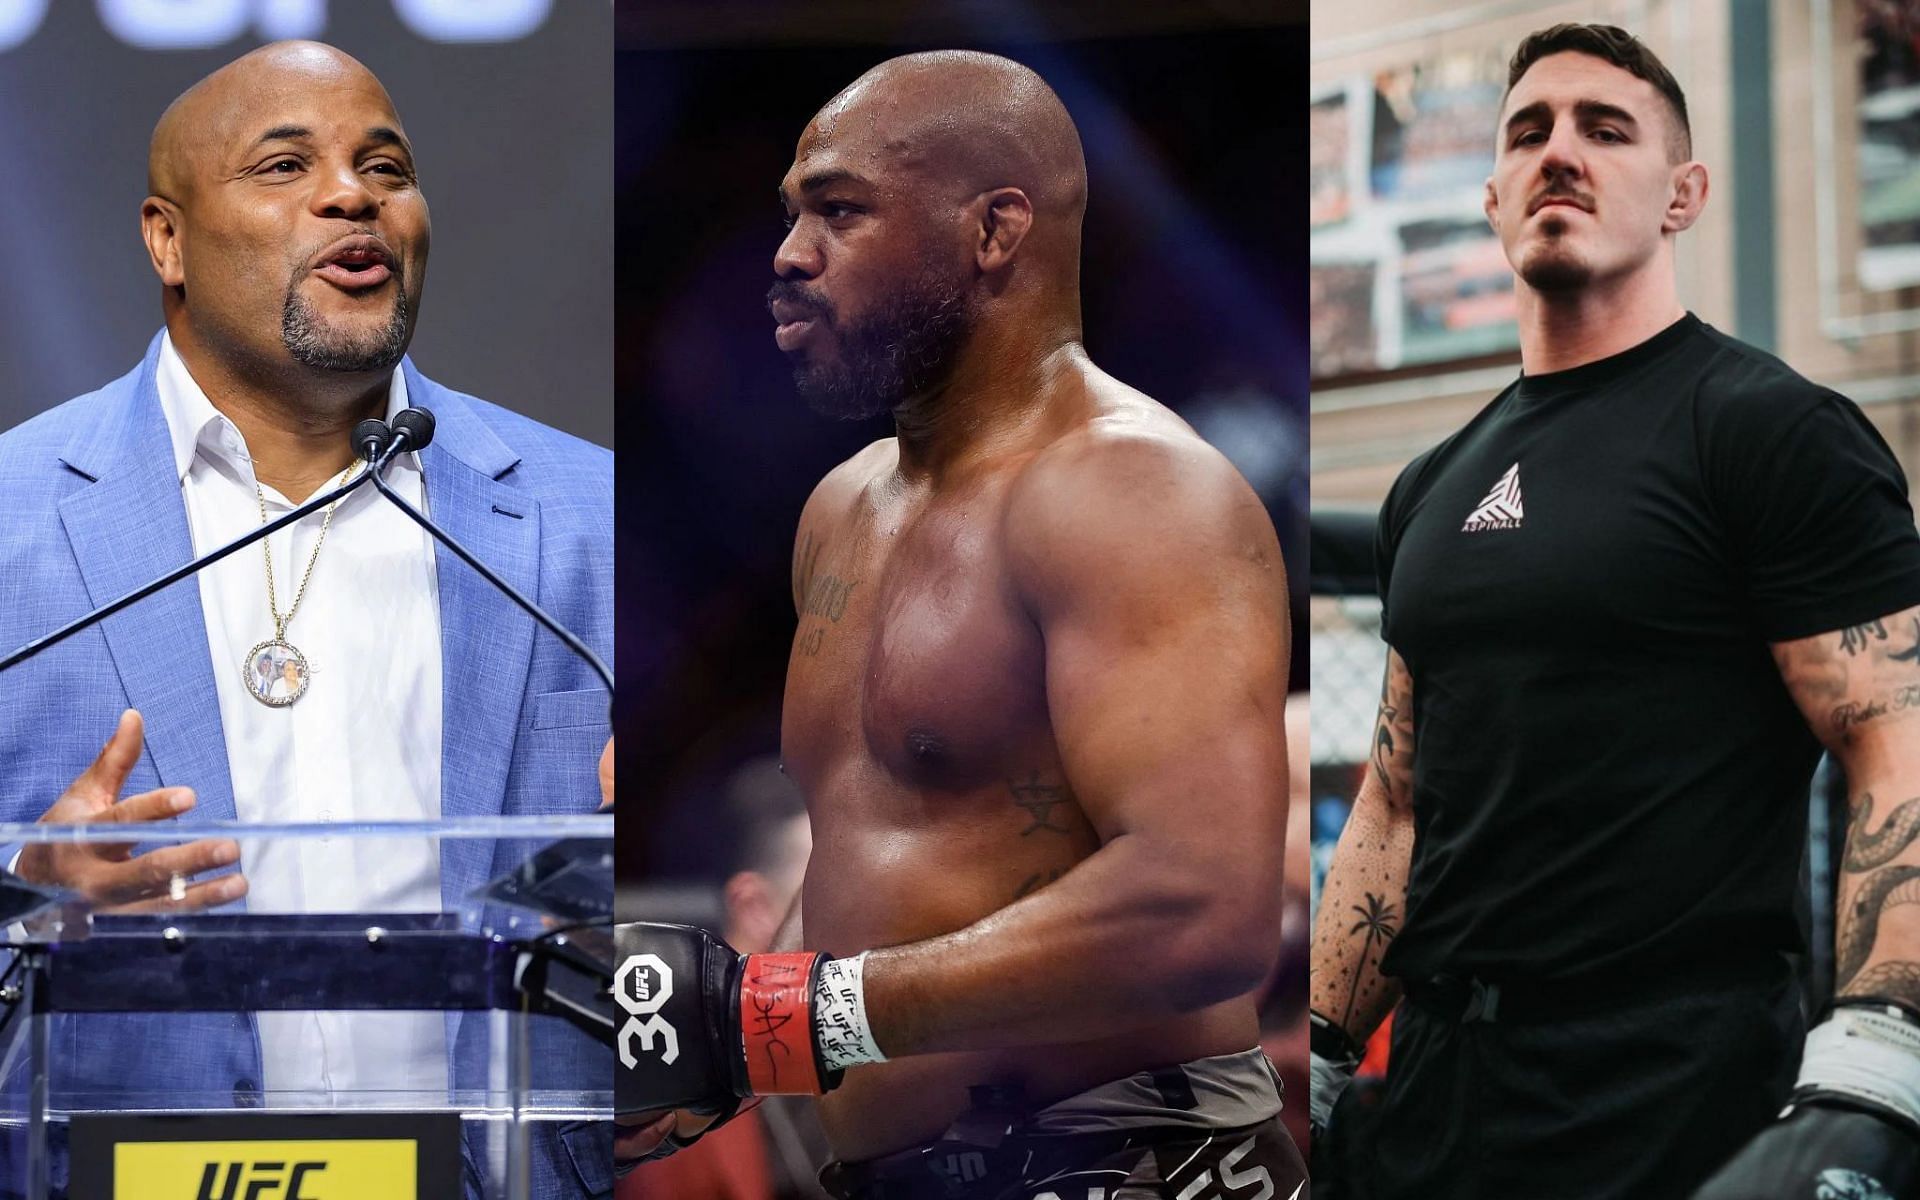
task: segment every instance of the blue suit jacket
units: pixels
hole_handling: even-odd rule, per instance
[[[0,654],[25,643],[191,559],[193,547],[154,376],[160,338],[134,371],[0,436]],[[0,820],[35,821],[97,754],[124,707],[138,707],[145,719],[146,749],[123,794],[183,784],[197,792],[196,819],[234,819],[235,806],[198,585],[180,582],[0,676]],[[409,400],[435,413],[437,434],[421,458],[433,518],[457,539],[607,659],[612,660],[613,529],[611,452],[425,379],[404,362]],[[608,697],[589,668],[451,553],[436,553],[443,665],[442,816],[590,812],[598,803],[596,763],[608,733]],[[257,1033],[246,1014],[60,1017],[53,1034],[55,1105],[65,1093],[163,1081],[188,1103],[249,1105],[262,1077]],[[536,1139],[535,1196],[611,1195],[608,1127],[581,1124]],[[535,1045],[536,1082],[557,1086],[608,1088],[612,1056],[568,1028],[546,1028]],[[442,842],[442,898],[454,905],[497,870],[490,842]],[[450,1014],[453,1075],[460,1086],[481,1086],[487,1015]]]

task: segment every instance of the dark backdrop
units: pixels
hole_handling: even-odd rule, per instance
[[[1196,18],[1126,23],[1114,36],[1088,6],[1073,7],[1066,35],[1031,19],[1017,38],[966,16],[1002,5],[917,5],[926,20],[886,23],[853,41],[844,19],[824,39],[802,14],[782,19],[732,0],[714,11],[755,17],[739,37],[703,24],[690,4],[623,9],[616,65],[619,518],[622,878],[656,883],[724,872],[739,831],[720,816],[725,779],[744,759],[776,750],[782,684],[794,624],[789,571],[797,514],[814,484],[834,464],[891,428],[887,421],[843,424],[813,415],[796,396],[764,305],[784,216],[774,194],[805,123],[822,103],[880,59],[913,50],[956,46],[1004,53],[1038,70],[1061,95],[1083,134],[1091,178],[1082,275],[1086,346],[1101,367],[1176,409],[1233,458],[1265,497],[1281,531],[1304,613],[1306,130],[1295,92],[1307,66],[1306,23],[1219,22],[1202,4],[1170,9]],[[1305,687],[1304,644],[1296,648],[1296,686]],[[860,5],[840,0],[825,7],[842,18]]]
[[[126,372],[160,326],[159,289],[138,234],[149,133],[165,106],[196,79],[248,50],[281,36],[314,36],[353,54],[384,80],[414,143],[435,232],[425,297],[411,353],[424,371],[439,380],[595,441],[612,444],[612,14],[605,0],[333,0],[284,0],[274,5],[216,0],[57,0],[33,19],[32,0],[0,3],[0,347],[0,430]],[[445,41],[479,34],[507,40]]]

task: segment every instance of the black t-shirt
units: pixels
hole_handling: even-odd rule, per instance
[[[1404,926],[1389,948],[1382,969],[1409,978],[1468,971],[1490,979],[1560,978],[1709,956],[1800,949],[1795,907],[1810,779],[1820,749],[1786,689],[1767,645],[1859,624],[1920,602],[1920,545],[1899,464],[1854,404],[1688,315],[1638,347],[1568,371],[1519,379],[1462,429],[1402,472],[1380,514],[1377,555],[1386,639],[1408,663],[1413,683],[1415,845]]]

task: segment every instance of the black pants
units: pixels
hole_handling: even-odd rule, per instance
[[[1307,1200],[1306,1173],[1299,1152],[1277,1118],[1251,1127],[1200,1132],[1191,1128],[1009,1138],[992,1148],[950,1141],[868,1162],[829,1165],[820,1182],[840,1200]]]
[[[1371,1099],[1363,1092],[1344,1095],[1331,1124],[1325,1170],[1340,1200],[1682,1200],[1778,1113],[1794,1081],[1805,1029],[1799,990],[1785,963],[1736,976],[1651,974],[1592,1004],[1564,994],[1543,1005],[1510,993],[1489,1015],[1484,1002],[1412,990],[1395,1017],[1385,1094]]]

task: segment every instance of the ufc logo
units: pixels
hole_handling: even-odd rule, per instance
[[[677,1031],[658,1013],[674,992],[672,969],[657,955],[647,953],[631,956],[623,962],[616,973],[615,990],[617,1002],[631,1015],[618,1032],[618,1053],[623,1064],[629,1071],[638,1067],[638,1058],[631,1046],[632,1039],[638,1038],[642,1050],[653,1052],[656,1035],[661,1039],[661,1061],[669,1067],[678,1057]]]
[[[319,1197],[302,1193],[302,1182],[308,1174],[325,1170],[325,1162],[310,1161],[293,1163],[290,1172],[285,1162],[224,1163],[212,1162],[205,1166],[196,1200],[261,1200],[265,1196],[277,1200],[320,1200]]]
[[[946,1156],[945,1160],[936,1160],[928,1165],[946,1179],[950,1186],[971,1183],[986,1176],[987,1170],[984,1156],[976,1151]]]

